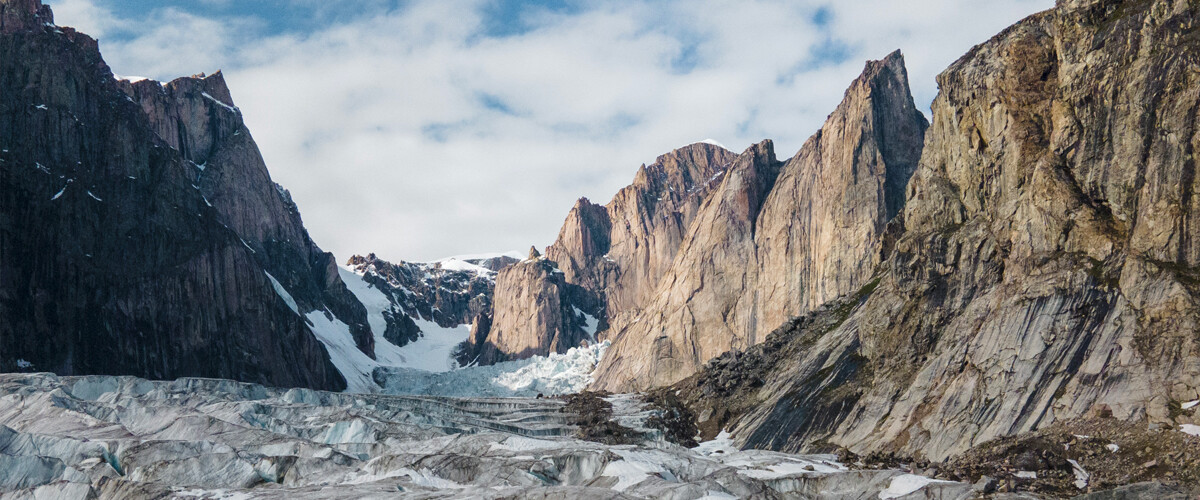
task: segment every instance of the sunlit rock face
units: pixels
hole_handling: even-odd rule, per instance
[[[927,121],[914,107],[902,56],[897,51],[882,60],[868,63],[824,125],[788,162],[778,162],[770,140],[754,146],[736,158],[721,182],[705,200],[683,240],[678,254],[651,297],[636,314],[625,314],[614,321],[609,335],[614,345],[598,371],[595,387],[610,390],[644,389],[674,383],[693,374],[705,361],[729,350],[743,350],[758,343],[790,317],[812,309],[829,300],[854,291],[868,282],[889,249],[889,223],[903,207],[903,191],[920,157]]]
[[[1195,2],[1162,0],[1133,2],[1060,1],[1055,9],[1029,17],[975,48],[941,74],[926,145],[908,188],[903,217],[904,230],[876,278],[845,300],[787,324],[761,346],[714,362],[694,379],[678,385],[695,404],[710,409],[711,428],[731,428],[741,443],[773,449],[802,450],[821,441],[860,451],[895,450],[937,460],[995,437],[1015,434],[1100,411],[1124,419],[1183,425],[1178,404],[1200,398],[1200,246],[1194,153],[1200,134],[1195,125],[1200,94],[1195,62],[1200,55]]]

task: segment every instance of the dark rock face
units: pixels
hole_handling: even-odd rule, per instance
[[[517,259],[507,256],[465,260],[466,264],[478,267],[474,270],[446,269],[438,263],[418,263],[402,262],[395,264],[378,258],[372,253],[365,257],[355,255],[346,263],[367,282],[385,294],[393,306],[383,313],[388,325],[384,337],[399,347],[418,339],[422,333],[414,319],[432,321],[443,327],[470,324],[480,315],[491,310],[496,273],[515,263]]]
[[[780,338],[747,353],[767,368],[749,371],[742,361],[707,368],[691,385],[689,401],[712,408],[745,407],[745,413],[725,415],[723,424],[748,446],[793,450],[837,444],[858,452],[892,450],[937,461],[994,438],[1026,432],[1102,410],[1118,419],[1183,424],[1178,402],[1200,399],[1200,244],[1193,156],[1200,139],[1198,130],[1200,38],[1195,37],[1198,14],[1193,1],[1062,1],[1052,10],[1026,19],[965,55],[941,75],[929,138],[909,187],[903,218],[905,229],[874,283],[843,308],[820,312],[822,318],[776,332]],[[802,413],[824,408],[826,418],[802,418]],[[742,385],[742,372],[759,374],[753,385]],[[721,392],[722,379],[742,389]],[[699,409],[702,421],[719,416]],[[776,343],[781,354],[766,353]]]
[[[94,40],[71,29],[53,26],[49,9],[35,0],[0,1],[0,270],[0,370],[30,369],[69,374],[130,374],[159,379],[186,376],[220,377],[275,385],[341,389],[346,385],[301,317],[274,288],[266,272],[278,279],[306,309],[328,307],[349,323],[365,325],[365,311],[345,293],[331,261],[308,241],[294,208],[272,184],[219,76],[179,80],[164,87],[154,82],[117,83],[102,59]],[[193,162],[208,163],[206,175]],[[359,346],[370,352],[370,336]]]
[[[148,79],[133,83],[122,81],[120,86],[141,105],[158,137],[190,162],[193,181],[221,216],[221,220],[237,233],[254,251],[255,258],[295,299],[301,311],[326,310],[348,325],[359,349],[373,358],[373,337],[367,324],[365,309],[348,291],[338,275],[334,257],[318,248],[305,230],[298,209],[286,190],[272,181],[258,149],[233,102],[222,75],[219,71],[215,75],[180,78],[164,85]]]

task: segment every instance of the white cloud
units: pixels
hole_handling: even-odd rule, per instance
[[[865,62],[899,48],[905,51],[918,104],[924,108],[937,90],[933,77],[961,54],[1023,16],[1053,5],[1051,0],[897,2],[873,0],[828,4],[829,23],[819,28],[812,19],[823,3],[775,1],[654,2],[631,0],[568,14],[534,11],[523,16],[531,31],[498,38],[484,36],[483,3],[417,1],[401,10],[372,12],[314,32],[270,35],[254,17],[214,19],[168,7],[151,11],[145,19],[119,19],[87,0],[69,0],[56,7],[59,23],[107,32],[121,29],[126,36],[110,43],[101,36],[102,50],[116,72],[163,78],[222,69],[276,180],[290,188],[317,243],[344,259],[352,253],[376,252],[385,258],[419,260],[454,254],[549,245],[568,209],[580,195],[602,203],[630,181],[637,166],[675,147],[710,137],[738,150],[767,137],[776,140],[777,154],[790,157],[820,125]],[[846,52],[846,59],[813,58],[828,46]]]

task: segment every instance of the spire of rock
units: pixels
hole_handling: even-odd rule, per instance
[[[541,253],[537,250],[536,246],[531,246],[528,256],[528,260],[535,260],[541,258]]]
[[[739,157],[691,226],[677,257],[640,314],[614,322],[615,342],[597,369],[595,388],[609,390],[641,389],[673,383],[692,374],[704,362],[728,350],[743,350],[759,342],[788,319],[865,285],[883,257],[883,237],[888,223],[902,208],[905,186],[920,157],[927,122],[912,102],[902,55],[897,50],[880,61],[869,62],[821,129],[782,168],[775,162],[770,140],[753,147]]]

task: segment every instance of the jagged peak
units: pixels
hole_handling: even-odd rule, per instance
[[[751,157],[760,156],[765,156],[770,158],[774,158],[773,140],[769,139],[766,139],[758,143],[751,145],[738,156],[751,155]]]
[[[902,52],[898,49],[879,60],[866,61],[863,71],[847,90],[845,95],[847,99],[854,95],[863,93],[870,95],[885,91],[898,94],[894,96],[911,101],[911,94],[905,60]],[[891,83],[898,84],[893,86]]]
[[[140,91],[163,92],[174,95],[193,93],[211,98],[214,103],[236,112],[241,112],[234,103],[231,92],[224,78],[222,71],[219,70],[208,76],[203,72],[189,76],[178,77],[167,82],[163,82],[147,78],[121,77],[114,75],[119,81],[128,82],[132,88],[136,88]]]
[[[47,25],[54,25],[53,13],[50,7],[42,4],[41,0],[0,0],[0,33],[12,33],[29,30]]]

